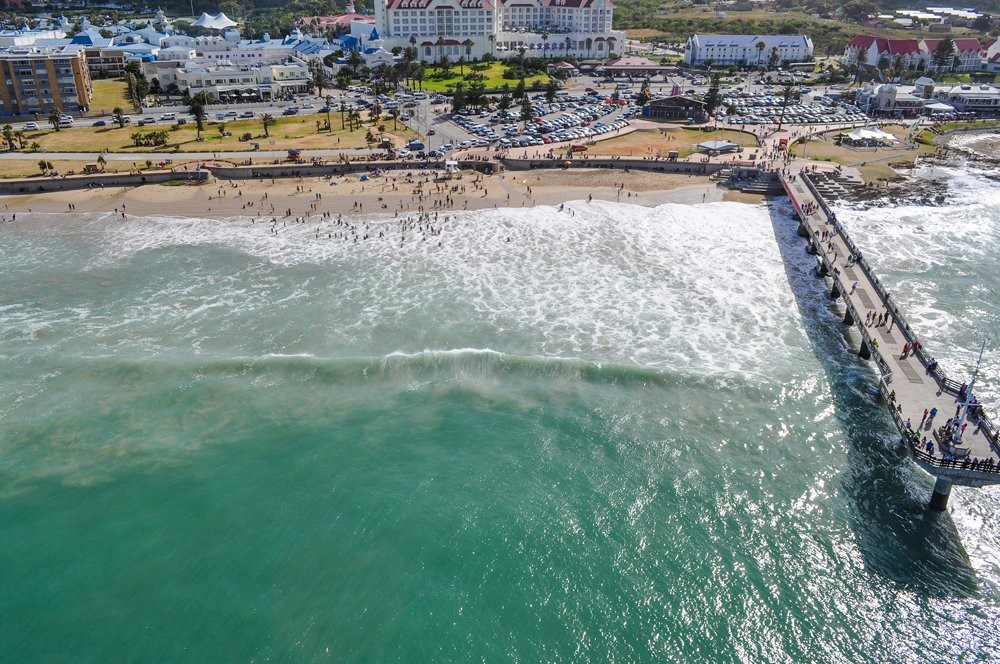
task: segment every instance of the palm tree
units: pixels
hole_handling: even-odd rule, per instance
[[[460,68],[460,75],[464,77],[464,68],[466,61],[466,60],[465,56],[460,56],[457,62]]]
[[[106,164],[106,159],[103,155],[103,154],[98,156],[97,162],[101,171],[104,171]]]
[[[786,83],[783,88],[783,103],[779,120],[777,131],[780,131],[783,123],[784,115],[793,92],[794,84],[790,83]]]
[[[474,45],[474,41],[467,37],[462,43],[465,49],[465,55],[467,60],[471,60],[471,51]]]
[[[346,60],[346,66],[350,71],[352,76],[356,77],[361,66],[365,62],[359,51],[351,51]]]
[[[8,150],[13,151],[15,148],[15,141],[13,127],[9,124],[4,124],[2,130],[2,135],[4,142],[8,145]]]
[[[341,100],[339,110],[341,116],[342,126],[342,130],[346,129],[345,128],[345,114],[348,110],[346,102],[347,101]]]
[[[441,48],[444,44],[444,40],[443,36],[439,36],[435,42],[437,55],[440,60],[441,54]]]
[[[326,105],[327,125],[327,129],[332,132],[332,126],[330,114],[332,109],[333,99],[332,95],[328,95],[325,97]]]
[[[491,56],[495,56],[495,44],[496,38],[495,34],[492,33],[488,35],[488,39],[490,43],[490,52]]]
[[[60,131],[59,123],[61,117],[61,113],[58,107],[53,107],[50,112],[48,116],[48,120],[50,124],[52,124],[54,128],[57,132]]]
[[[268,113],[261,114],[261,119],[264,131],[265,138],[269,138],[269,127],[276,124],[276,120],[272,115]]]
[[[589,37],[585,40],[586,51],[587,49],[587,55],[588,59],[590,58],[592,46],[593,44],[593,39]]]
[[[766,44],[762,41],[758,41],[755,46],[758,55],[757,64],[758,68],[760,68],[762,59],[762,54],[766,47]]]
[[[450,71],[452,64],[449,56],[445,54],[439,58],[438,65],[441,71],[446,78]]]
[[[112,121],[118,124],[119,128],[124,128],[126,123],[124,111],[121,107],[115,107],[112,112]]]
[[[571,49],[572,44],[572,40],[571,37],[567,36],[564,41],[565,45],[565,54],[568,55]]]
[[[206,117],[205,106],[208,102],[207,92],[202,91],[193,96],[190,101],[189,110],[190,114],[194,117],[196,123],[197,135],[197,139],[201,140],[201,134],[204,130]]]
[[[541,36],[543,43],[543,55],[547,57],[549,35],[547,32],[543,32]]]

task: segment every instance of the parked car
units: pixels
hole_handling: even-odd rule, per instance
[[[92,126],[97,127],[103,127],[107,125],[107,122],[103,120],[98,120],[94,122]]]
[[[282,115],[289,116],[298,114],[298,109],[294,107],[290,107],[283,110]]]
[[[238,117],[238,115],[236,111],[228,111],[230,112],[226,112],[225,116],[228,117],[234,118]]]
[[[164,121],[172,121],[176,119],[176,115],[173,113],[166,113],[162,115],[161,115],[160,119]]]
[[[254,113],[251,111],[246,111],[239,115],[241,116],[238,117],[245,119],[250,119],[254,118]]]
[[[24,130],[27,131],[35,131],[39,130],[39,125],[35,122],[29,122],[24,125]]]

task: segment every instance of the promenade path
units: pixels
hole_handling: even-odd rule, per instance
[[[846,306],[844,322],[856,326],[862,337],[861,356],[873,358],[881,371],[880,390],[915,461],[938,479],[935,492],[939,510],[945,506],[951,483],[973,486],[1000,483],[1000,448],[997,429],[985,415],[981,427],[977,418],[970,415],[960,424],[968,424],[957,444],[941,430],[946,421],[956,416],[964,398],[959,398],[960,382],[948,379],[940,367],[928,367],[931,358],[926,348],[902,358],[904,346],[919,340],[859,250],[843,229],[804,173],[782,177],[782,182],[800,218],[800,233],[808,236],[809,248],[818,254],[817,269],[821,275],[831,280],[831,297],[841,297]],[[865,323],[869,311],[874,316],[889,313],[888,322],[880,326]],[[924,410],[938,410],[932,421],[924,421]],[[934,441],[933,452],[927,453],[926,441]],[[832,238],[823,241],[824,232],[832,234]]]

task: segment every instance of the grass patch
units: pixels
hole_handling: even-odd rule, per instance
[[[452,66],[449,77],[444,79],[430,78],[441,70],[431,69],[422,84],[422,89],[427,91],[444,92],[450,92],[458,82],[462,82],[466,87],[472,82],[464,78],[458,66]],[[503,79],[503,73],[506,68],[502,63],[491,63],[485,70],[478,72],[473,72],[468,65],[463,69],[466,75],[476,73],[484,76],[483,82],[487,89],[494,89],[499,88],[506,84],[513,88],[519,83],[517,79]],[[548,76],[544,73],[525,78],[525,85],[529,87],[537,83],[543,85],[548,82]]]
[[[792,155],[812,160],[827,161],[857,168],[866,182],[896,177],[897,173],[890,164],[913,163],[918,157],[933,154],[937,148],[931,145],[917,144],[917,149],[910,149],[904,144],[908,128],[899,126],[889,126],[881,128],[901,140],[899,145],[873,150],[861,150],[835,144],[834,139],[837,134],[849,132],[842,130],[832,130],[819,135],[806,143],[799,142],[792,146]]]
[[[640,157],[649,155],[666,157],[669,151],[677,150],[681,158],[696,152],[696,144],[710,140],[727,140],[754,150],[759,145],[754,134],[726,129],[714,130],[710,132],[665,126],[663,129],[634,131],[624,135],[601,141],[590,147],[589,155],[614,155]]]
[[[127,112],[132,111],[132,105],[127,96],[127,85],[123,80],[117,79],[106,79],[92,81],[93,92],[90,107],[95,113],[102,115],[110,114],[115,107],[121,107]]]
[[[192,122],[168,132],[167,145],[156,147],[135,147],[131,138],[134,132],[146,134],[170,127],[164,123],[143,127],[79,127],[58,132],[49,129],[31,133],[27,142],[38,142],[44,152],[100,152],[106,148],[111,152],[141,153],[152,152],[240,152],[252,150],[251,142],[259,143],[261,150],[360,148],[368,147],[364,139],[369,129],[378,137],[377,125],[373,127],[366,121],[361,128],[350,131],[341,129],[339,113],[331,113],[332,131],[317,131],[316,122],[325,123],[326,114],[284,117],[277,118],[277,124],[269,128],[270,138],[265,138],[260,119],[225,122],[225,130],[232,136],[221,136],[218,123],[208,123],[200,141],[197,140],[197,130]],[[386,128],[385,138],[398,145],[420,136],[400,123],[394,131],[391,118],[378,123]],[[252,135],[251,141],[238,140],[244,132]]]

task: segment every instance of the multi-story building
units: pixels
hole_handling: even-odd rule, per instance
[[[308,68],[304,60],[292,59],[284,64],[260,64],[252,66],[227,64],[223,65],[207,64],[199,62],[181,63],[176,67],[157,70],[161,86],[167,86],[174,82],[182,90],[187,90],[192,96],[203,91],[214,101],[230,98],[247,98],[265,100],[279,99],[289,94],[308,92],[311,84]]]
[[[625,40],[624,32],[611,30],[614,5],[610,0],[375,0],[376,25],[386,49],[415,46],[420,59],[432,61],[442,58],[479,57],[489,54],[499,57],[510,57],[522,51],[528,56],[567,56],[608,58]]]
[[[91,80],[88,69],[84,47],[80,45],[67,45],[59,47],[46,47],[14,48],[0,53],[0,102],[3,112],[11,115],[46,114],[55,108],[68,113],[79,112],[89,107],[92,94]]]
[[[960,112],[973,112],[983,117],[995,117],[1000,115],[1000,88],[994,86],[982,84],[971,85],[964,84],[936,89],[934,95],[936,101],[950,105]]]
[[[685,45],[683,61],[689,65],[703,65],[709,62],[718,65],[730,65],[760,67],[774,67],[796,62],[807,62],[813,58],[813,44],[810,38],[804,35],[731,35],[695,34],[688,39]]]
[[[934,63],[934,54],[943,39],[891,39],[869,35],[857,35],[846,47],[842,61],[846,65],[853,65],[862,62],[871,67],[881,67],[887,63],[892,67],[898,58],[906,71],[933,71],[940,69]],[[982,46],[976,38],[954,38],[955,50],[952,62],[940,68],[949,71],[976,71],[982,67]]]

